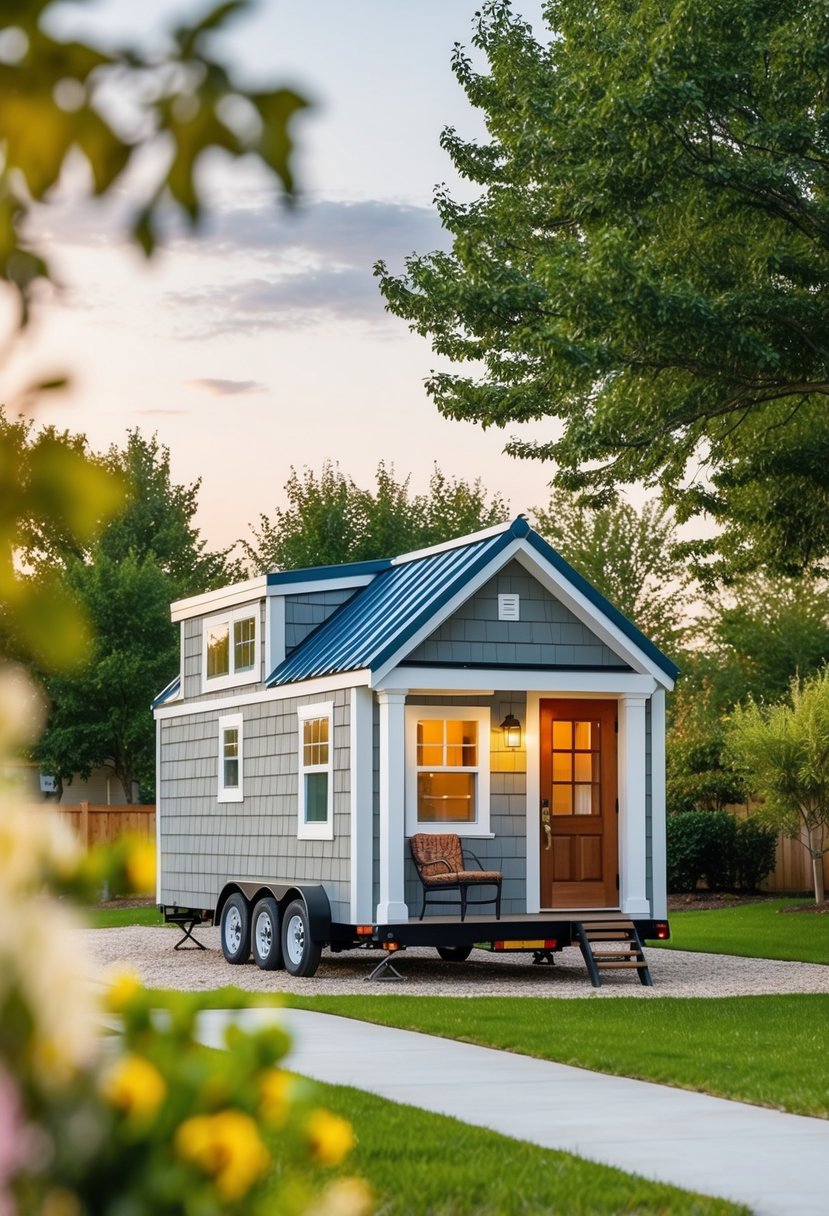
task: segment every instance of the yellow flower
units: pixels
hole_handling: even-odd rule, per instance
[[[263,1120],[273,1126],[282,1126],[286,1121],[290,1105],[290,1101],[294,1083],[291,1077],[285,1072],[276,1068],[265,1070],[260,1079],[260,1113]]]
[[[142,893],[154,893],[156,886],[156,851],[154,845],[147,841],[138,841],[131,848],[125,864],[126,876],[133,890]]]
[[[105,995],[107,1009],[114,1013],[121,1013],[141,990],[141,981],[135,973],[127,971],[121,971],[114,974],[111,979]]]
[[[129,1054],[118,1059],[104,1076],[101,1088],[104,1099],[111,1105],[132,1119],[145,1120],[152,1118],[165,1098],[167,1090],[166,1082],[154,1065],[140,1056]]]
[[[55,1188],[46,1193],[43,1199],[40,1216],[81,1216],[82,1208],[79,1200],[76,1194],[64,1188]]]
[[[180,1157],[195,1164],[214,1180],[217,1191],[223,1199],[234,1200],[243,1196],[259,1178],[265,1174],[270,1164],[270,1157],[258,1134],[255,1122],[248,1114],[234,1110],[225,1110],[216,1114],[195,1116],[182,1123],[176,1132],[175,1147]]]
[[[306,1126],[306,1130],[312,1155],[320,1165],[336,1165],[351,1151],[355,1142],[353,1130],[350,1124],[340,1117],[322,1109],[317,1109],[310,1113]]]

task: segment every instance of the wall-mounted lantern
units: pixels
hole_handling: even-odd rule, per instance
[[[518,749],[521,745],[521,723],[510,711],[500,725],[503,732],[504,746],[509,749]]]

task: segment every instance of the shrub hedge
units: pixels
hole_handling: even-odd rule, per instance
[[[667,824],[667,869],[668,889],[672,892],[693,891],[703,879],[711,890],[756,890],[760,882],[773,870],[775,861],[776,832],[751,818],[739,819],[726,811],[690,811],[669,813]]]

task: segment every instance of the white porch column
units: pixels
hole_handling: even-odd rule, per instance
[[[653,904],[652,911],[653,919],[667,919],[667,844],[666,805],[666,703],[665,690],[660,688],[653,693],[651,699],[651,811]]]
[[[381,924],[408,920],[408,909],[405,901],[404,878],[405,804],[405,709],[406,692],[399,690],[385,690],[378,693],[379,709],[379,860],[380,898],[375,921]]]
[[[620,905],[622,912],[632,915],[651,915],[646,889],[646,700],[644,696],[623,695],[619,699],[619,755]]]
[[[373,693],[366,687],[356,687],[351,690],[350,719],[351,782],[350,893],[350,919],[353,924],[370,923],[373,918]]]

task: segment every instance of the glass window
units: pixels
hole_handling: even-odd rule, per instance
[[[218,783],[217,798],[219,802],[243,802],[243,718],[242,713],[220,717],[218,724]]]
[[[256,622],[254,617],[248,617],[234,622],[234,672],[248,671],[253,669],[255,661],[255,648]]]
[[[207,630],[206,655],[207,661],[207,677],[212,678],[227,675],[229,671],[230,650],[229,645],[229,626],[226,622],[222,624],[209,626]]]
[[[258,611],[247,607],[234,610],[222,618],[214,618],[203,623],[203,654],[202,679],[204,691],[231,687],[237,683],[248,684],[254,682],[259,674],[259,642]]]
[[[223,748],[224,782],[225,789],[238,788],[239,784],[239,732],[237,727],[223,730]]]
[[[298,834],[300,838],[333,839],[332,737],[333,705],[327,703],[322,706],[306,706],[299,709],[299,781]]]
[[[476,778],[474,772],[452,771],[476,769],[478,756],[478,721],[463,719],[427,718],[417,720],[417,819],[421,823],[450,822],[473,823],[476,818]]]
[[[587,816],[600,813],[600,723],[593,721],[554,720],[552,730],[552,790],[551,809],[554,816]]]

